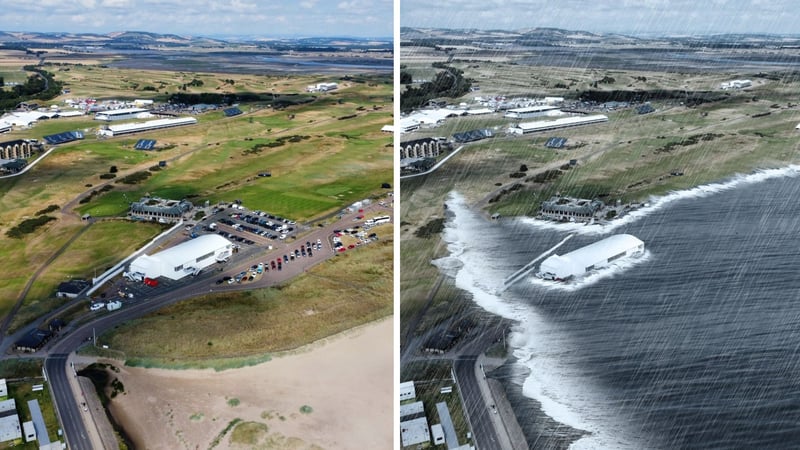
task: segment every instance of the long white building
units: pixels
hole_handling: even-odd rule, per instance
[[[558,280],[565,280],[576,277],[580,277],[593,270],[608,266],[614,261],[624,257],[641,255],[644,251],[644,243],[634,236],[627,234],[614,235],[563,255],[552,255],[541,263],[538,276],[545,279]]]
[[[115,125],[110,125],[105,129],[98,130],[98,134],[111,137],[141,132],[193,124],[197,124],[197,119],[193,117],[180,117],[182,118],[152,120],[140,123],[130,123]]]
[[[587,116],[577,116],[567,117],[546,121],[526,122],[511,126],[508,130],[510,133],[522,135],[535,132],[551,130],[576,126],[600,123],[608,121],[608,117],[604,115],[591,115]]]
[[[122,109],[110,110],[97,112],[94,118],[95,120],[110,121],[141,118],[145,118],[150,116],[149,110],[141,108],[124,108]]]
[[[233,250],[233,244],[221,236],[214,234],[203,235],[152,255],[142,255],[132,261],[129,267],[129,272],[138,272],[149,278],[165,277],[173,280],[177,280],[190,275],[230,256]]]

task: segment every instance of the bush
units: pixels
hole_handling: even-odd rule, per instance
[[[53,204],[37,212],[36,213],[35,215],[39,216],[51,212],[59,210],[61,208],[57,205]]]
[[[116,174],[112,173],[105,173],[98,176],[102,179],[107,179],[105,180],[117,178],[116,177]]]
[[[25,220],[16,226],[7,231],[6,235],[11,238],[21,238],[26,234],[32,233],[49,222],[57,220],[55,217],[44,215],[34,218]]]

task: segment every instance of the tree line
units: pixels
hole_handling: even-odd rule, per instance
[[[443,69],[437,73],[432,81],[425,82],[417,87],[408,86],[413,81],[412,76],[407,72],[401,71],[400,79],[402,84],[407,85],[406,89],[401,95],[401,111],[406,112],[422,107],[430,100],[441,97],[458,98],[469,92],[471,87],[471,80],[464,77],[463,71],[448,65],[441,63],[434,63],[435,68]]]

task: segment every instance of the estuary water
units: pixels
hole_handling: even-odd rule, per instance
[[[577,449],[667,449],[800,448],[800,200],[800,166],[736,176],[730,180],[652,199],[649,206],[608,225],[545,224],[529,219],[505,219],[490,221],[468,207],[457,192],[446,203],[453,214],[443,233],[450,255],[434,262],[455,279],[458,287],[471,293],[475,302],[486,310],[518,321],[509,339],[517,363],[528,370],[508,371],[518,378],[503,381],[521,385],[523,395],[538,402],[542,412],[557,421],[588,433],[570,446]],[[576,282],[564,284],[541,281],[531,276],[502,292],[503,279],[575,231],[579,233],[556,251],[562,254],[612,234],[629,233],[644,241],[647,249],[643,258],[623,262]],[[521,422],[535,419],[523,416]]]

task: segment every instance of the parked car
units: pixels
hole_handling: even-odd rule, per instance
[[[96,311],[105,308],[105,303],[101,302],[96,302],[98,303],[92,303],[90,306],[90,310],[92,311]]]

